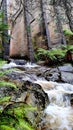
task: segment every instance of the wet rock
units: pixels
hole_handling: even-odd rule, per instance
[[[71,94],[71,98],[70,101],[72,107],[73,105],[73,94]]]
[[[48,103],[49,103],[49,100],[47,94],[43,90],[41,86],[35,83],[28,82],[28,81],[24,82],[24,85],[22,86],[22,90],[27,91],[29,93],[29,95],[26,101],[29,103],[29,102],[33,102],[34,99],[36,100],[34,101],[34,105],[38,105],[38,107],[45,108]],[[32,101],[30,101],[32,99]],[[32,97],[32,98],[31,97]],[[34,98],[33,98],[34,97]]]
[[[73,72],[73,68],[71,64],[66,64],[63,66],[58,67],[60,71],[69,72],[73,73],[71,72]]]
[[[13,62],[17,65],[24,65],[28,62],[25,60],[13,59]]]
[[[43,120],[44,115],[43,111],[46,107],[48,105],[49,101],[47,94],[45,93],[40,85],[30,82],[26,81],[22,84],[24,85],[22,85],[16,89],[14,88],[12,88],[8,86],[9,87],[4,86],[0,87],[0,98],[6,97],[10,97],[9,101],[8,101],[4,103],[0,103],[0,108],[3,109],[4,109],[4,111],[9,108],[10,108],[11,105],[11,108],[16,106],[16,107],[18,106],[19,107],[21,103],[31,105],[32,107],[36,107],[37,109],[35,112],[31,111],[33,112],[28,112],[27,117],[33,124],[34,121],[34,126],[35,124],[38,129],[38,125],[40,121],[41,123],[42,118]]]
[[[65,72],[61,72],[61,78],[63,82],[73,84],[73,73]]]
[[[44,75],[45,79],[48,81],[59,81],[60,79],[59,80],[60,75],[58,69],[57,68],[53,68],[53,69],[45,71],[43,75]]]

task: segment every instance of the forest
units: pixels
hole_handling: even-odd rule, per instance
[[[73,0],[11,0],[0,0],[0,130],[73,130]]]

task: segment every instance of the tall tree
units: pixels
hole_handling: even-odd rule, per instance
[[[58,3],[59,5],[59,1],[55,0],[52,0],[52,4],[54,9],[54,12],[56,17],[56,21],[57,29],[61,37],[61,44],[67,45],[66,44],[66,40],[64,35],[61,21],[60,17],[59,8]]]
[[[42,0],[40,0],[40,4],[41,14],[41,31],[43,35],[46,35],[47,42],[48,44],[48,48],[52,47],[51,46],[50,34],[47,22],[47,19],[44,5],[44,1]]]
[[[5,58],[9,56],[9,44],[5,42],[9,40],[8,37],[8,31],[9,30],[5,29],[4,30],[3,36],[4,34],[6,36],[6,40],[5,41],[3,40],[2,39],[3,43],[4,50],[3,57]],[[3,19],[3,23],[6,24],[8,23],[7,16],[7,0],[2,0],[1,6],[1,10],[2,10],[4,15]]]
[[[73,32],[73,0],[62,0],[65,11],[67,17],[69,21],[69,26],[72,32]]]
[[[30,59],[31,62],[34,62],[34,52],[32,42],[31,30],[30,21],[29,14],[29,10],[28,12],[29,8],[28,9],[29,5],[29,0],[23,0],[23,6],[24,18],[24,22],[26,23],[24,23],[26,27],[27,35],[28,47]]]

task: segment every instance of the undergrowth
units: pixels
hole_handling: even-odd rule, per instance
[[[4,109],[0,114],[0,130],[34,130],[35,128],[34,129],[33,125],[29,119],[28,120],[27,113],[31,111],[35,111],[36,109],[37,108],[33,108],[33,107],[29,105],[25,105],[24,103],[13,103],[8,105],[7,105],[5,109],[4,107]],[[7,102],[9,99],[10,98],[7,98]]]
[[[7,61],[0,59],[0,67],[2,67],[5,63],[6,65]]]

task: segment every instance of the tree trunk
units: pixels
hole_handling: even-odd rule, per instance
[[[34,52],[32,42],[31,29],[30,24],[29,13],[27,12],[28,8],[29,4],[28,6],[28,1],[27,0],[23,0],[24,3],[23,4],[24,15],[24,19],[25,23],[24,23],[26,27],[27,35],[28,47],[30,60],[33,64],[34,61]],[[26,5],[26,7],[24,6]],[[25,8],[27,7],[27,9]],[[24,4],[25,2],[25,5]]]
[[[58,6],[57,7],[54,3],[53,5],[54,11],[56,16],[56,20],[57,24],[56,22],[58,32],[60,33],[61,37],[61,44],[67,45],[66,44],[66,40],[63,32],[62,23],[61,23],[59,11]]]
[[[2,42],[4,50],[3,53],[3,58],[7,58],[9,55],[9,41],[8,43],[9,38],[7,37],[6,38],[6,41],[8,42],[7,44],[4,40],[2,41],[3,43]],[[7,24],[8,23],[7,16],[7,0],[3,0],[2,3],[2,10],[4,14],[4,16],[3,23]],[[8,30],[6,30],[5,29],[4,34],[6,34],[6,36],[8,35]]]
[[[73,21],[72,10],[73,8],[71,6],[72,2],[71,4],[70,1],[66,0],[63,0],[64,7],[66,15],[69,21],[69,26],[72,32],[73,32]]]
[[[44,36],[45,33],[48,45],[48,49],[49,47],[50,49],[51,45],[50,35],[47,22],[46,12],[45,12],[43,0],[40,0],[40,4],[41,14],[41,20],[42,18],[41,23],[41,31]]]

